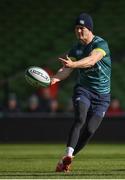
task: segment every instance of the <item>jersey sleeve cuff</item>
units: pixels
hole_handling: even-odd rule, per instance
[[[106,53],[103,49],[99,48],[94,49],[100,51],[103,53],[103,57],[104,55],[105,57]]]

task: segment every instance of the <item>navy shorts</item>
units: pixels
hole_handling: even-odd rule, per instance
[[[109,106],[110,102],[110,93],[108,94],[99,94],[88,90],[78,85],[76,87],[75,85],[73,99],[74,108],[75,108],[75,104],[79,101],[83,102],[87,107],[88,105],[88,113],[91,115],[95,114],[99,116],[104,117],[105,114]]]

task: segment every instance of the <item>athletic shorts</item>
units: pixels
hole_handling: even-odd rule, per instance
[[[84,88],[79,85],[77,85],[76,87],[75,85],[73,97],[73,104],[75,109],[75,106],[78,102],[79,101],[83,102],[87,107],[88,105],[88,113],[91,115],[95,114],[99,116],[104,117],[105,114],[109,106],[110,102],[110,93],[108,94],[99,94],[88,90]]]

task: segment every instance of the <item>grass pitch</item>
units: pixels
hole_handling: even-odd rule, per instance
[[[73,162],[72,169],[71,173],[55,173],[55,167],[59,158],[64,154],[65,145],[53,144],[0,144],[0,179],[39,179],[80,179],[78,178],[85,179],[111,179],[109,178],[116,179],[125,179],[125,144],[90,144],[76,156]]]

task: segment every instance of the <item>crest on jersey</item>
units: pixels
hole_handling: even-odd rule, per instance
[[[83,51],[79,49],[75,51],[77,52],[76,53],[78,56],[83,54]]]

